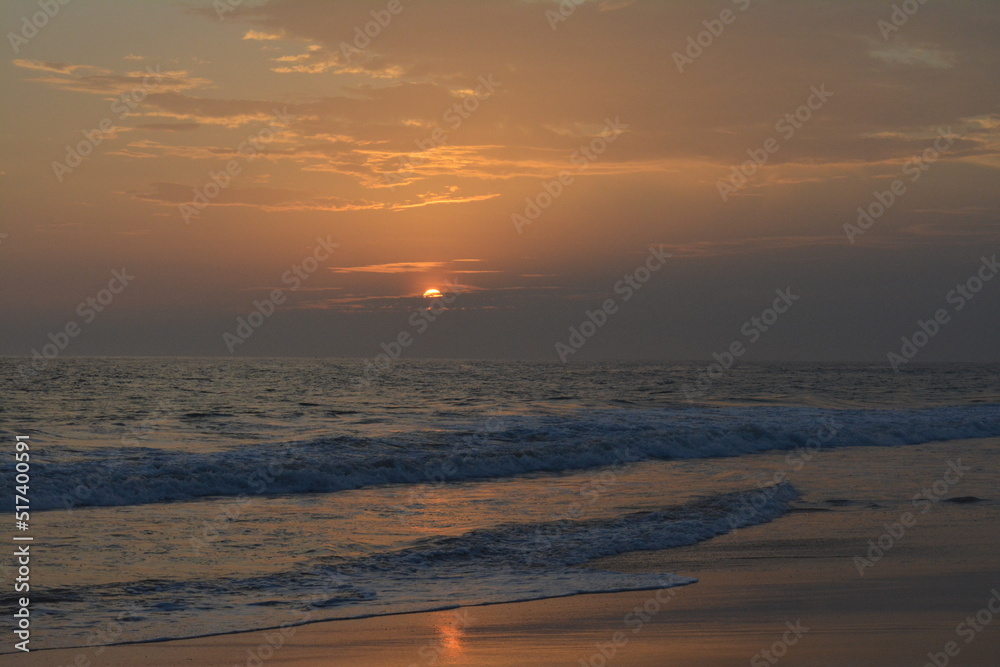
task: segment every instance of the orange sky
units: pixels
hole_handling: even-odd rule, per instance
[[[611,296],[616,282],[642,264],[651,247],[668,249],[672,257],[578,357],[707,358],[739,335],[740,324],[770,304],[775,289],[793,286],[803,303],[752,352],[757,359],[879,359],[997,249],[1000,194],[1000,21],[995,2],[929,2],[911,16],[894,15],[890,2],[588,0],[560,15],[556,2],[516,0],[370,1],[71,2],[41,20],[39,3],[15,0],[0,7],[8,55],[0,67],[5,98],[0,161],[3,355],[29,355],[72,321],[83,328],[62,354],[230,354],[222,337],[277,288],[284,296],[265,326],[236,348],[239,355],[370,356],[411,325],[426,289],[452,285],[462,292],[406,352],[411,356],[556,357],[552,346]],[[999,280],[929,350],[926,359],[1000,359],[989,332],[1000,330]],[[88,323],[78,309],[124,267],[136,278]],[[906,189],[863,234],[849,227],[898,178]],[[746,177],[731,178],[735,168],[757,156]],[[320,238],[337,249],[313,256]],[[285,274],[300,266],[296,289]],[[301,271],[307,257],[316,259],[315,271]],[[928,152],[945,135],[946,150]]]

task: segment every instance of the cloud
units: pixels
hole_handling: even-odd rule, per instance
[[[696,65],[710,74],[677,73],[671,56],[705,17],[698,5],[644,0],[604,0],[583,3],[554,38],[539,3],[511,0],[477,3],[444,0],[417,11],[408,8],[362,50],[343,48],[370,18],[368,4],[275,0],[266,4],[236,7],[226,20],[244,23],[242,39],[260,41],[276,51],[268,69],[282,75],[324,75],[337,83],[331,95],[286,101],[197,96],[178,90],[149,95],[144,109],[148,118],[229,127],[266,122],[280,103],[296,116],[279,147],[269,150],[266,159],[291,163],[304,172],[344,176],[363,188],[406,193],[407,201],[394,203],[393,210],[486,200],[496,196],[488,183],[500,180],[547,180],[568,169],[580,179],[650,175],[711,181],[745,159],[747,151],[775,134],[774,123],[803,104],[812,85],[829,84],[835,98],[775,154],[753,188],[810,187],[833,175],[840,178],[881,167],[889,171],[924,149],[919,130],[986,114],[1000,103],[989,69],[980,64],[1000,55],[1000,48],[984,34],[965,39],[964,30],[989,14],[973,8],[956,24],[910,26],[911,43],[884,44],[871,29],[879,17],[878,10],[822,0],[808,0],[785,7],[761,3],[730,29]],[[570,160],[600,132],[607,117],[621,114],[629,131],[579,173]],[[967,136],[945,159],[974,161],[985,167],[1000,161],[1000,150],[992,138]],[[482,77],[494,77],[501,85],[486,99],[475,99],[468,114],[462,108]],[[456,197],[440,189],[442,181],[456,177],[481,184]],[[187,147],[184,155],[197,159],[213,153]],[[962,64],[964,76],[935,77]],[[483,35],[498,35],[495,48],[484,48]]]
[[[257,187],[236,188],[231,187],[223,190],[211,201],[211,206],[241,206],[257,208],[269,212],[294,211],[323,211],[327,212],[373,210],[396,211],[431,205],[469,203],[490,199],[499,195],[462,195],[454,191],[443,193],[427,193],[398,202],[383,202],[364,199],[349,199],[332,196],[319,196],[308,191],[285,188]],[[195,186],[172,182],[156,182],[151,184],[151,191],[132,193],[133,198],[165,205],[179,205],[193,202],[196,194]],[[155,154],[131,153],[128,157],[155,157]],[[124,155],[120,151],[110,155]],[[142,142],[133,142],[132,146]]]
[[[892,46],[873,50],[869,53],[873,57],[888,63],[908,66],[919,65],[937,69],[949,69],[955,67],[956,59],[955,54],[934,48],[925,48],[909,46],[902,44],[897,44]]]
[[[844,246],[846,242],[844,235],[813,236],[789,235],[790,236],[772,237],[742,238],[723,241],[703,241],[680,244],[657,244],[677,259],[701,259],[780,251],[786,251],[818,246]]]
[[[261,31],[252,30],[248,30],[242,37],[243,40],[272,41],[282,39],[282,36],[278,34],[269,33]]]
[[[229,188],[221,191],[217,200],[219,204],[233,203],[259,205],[279,204],[295,200],[302,196],[303,192],[289,189],[263,188]],[[135,198],[169,204],[180,204],[192,202],[195,194],[195,187],[173,182],[155,182],[150,185],[154,189],[150,192],[135,194]]]
[[[329,270],[334,273],[400,273],[421,272],[446,266],[447,262],[436,261],[438,262],[404,262],[380,264],[350,267],[331,267]]]
[[[601,12],[617,11],[634,5],[639,0],[601,0],[598,5],[598,10]]]
[[[13,62],[20,67],[63,75],[59,77],[41,77],[30,81],[45,84],[57,89],[91,94],[116,96],[140,90],[147,92],[181,91],[210,86],[211,80],[193,76],[187,70],[161,71],[159,66],[147,66],[144,70],[115,74],[108,70],[85,65],[19,60]],[[77,72],[92,72],[88,74],[77,75]]]
[[[262,123],[270,121],[282,110],[282,106],[276,103],[260,100],[250,100],[207,98],[196,97],[172,91],[151,93],[144,101],[148,108],[146,115],[164,117],[210,125],[219,125],[231,127],[254,123]]]
[[[452,294],[457,298],[446,307],[448,311],[504,310],[516,308],[518,304],[548,302],[555,298],[581,299],[607,296],[603,293],[560,286],[539,286],[501,285],[490,287],[465,283],[460,280],[453,279],[436,284],[443,294]],[[305,300],[295,305],[295,309],[355,312],[415,311],[429,306],[422,287],[417,291],[402,294],[396,293],[371,294],[355,292],[332,298]]]
[[[211,202],[210,206],[237,206],[250,207],[270,212],[285,211],[339,211],[381,209],[386,207],[383,203],[360,200],[350,200],[334,197],[317,197],[306,191],[280,188],[258,187],[241,188],[231,187],[222,190]],[[165,205],[175,206],[194,202],[197,192],[194,186],[173,182],[156,182],[151,184],[152,191],[132,194],[133,198]]]
[[[964,7],[961,20],[910,27],[913,44],[873,45],[879,8],[815,0],[788,5],[762,4],[742,16],[697,64],[704,76],[677,73],[672,58],[689,32],[701,28],[704,11],[695,3],[665,3],[650,0],[589,2],[579,6],[564,29],[553,37],[539,3],[504,0],[484,4],[445,0],[422,12],[407,10],[358,54],[342,49],[368,17],[365,5],[278,1],[230,14],[260,29],[312,44],[309,52],[279,56],[273,69],[285,73],[351,73],[369,76],[377,89],[356,91],[355,103],[374,112],[368,121],[320,110],[311,124],[366,137],[408,135],[411,148],[423,128],[445,126],[440,117],[455,101],[425,111],[404,94],[406,83],[444,92],[471,88],[477,77],[492,73],[504,84],[433,157],[436,162],[416,171],[405,185],[450,169],[478,178],[531,177],[562,168],[557,159],[531,164],[540,151],[573,152],[573,141],[590,133],[577,129],[601,124],[610,111],[627,115],[633,141],[622,141],[593,167],[617,173],[658,173],[685,159],[735,160],[751,146],[747,143],[802,104],[819,71],[838,97],[807,130],[812,141],[789,141],[779,158],[793,163],[842,162],[844,153],[865,155],[870,149],[862,135],[898,125],[920,126],[978,114],[1000,102],[989,67],[1000,55],[996,41],[988,38],[989,15],[985,7]],[[391,90],[396,121],[390,128],[378,121],[378,109]],[[925,71],[952,70],[962,62],[966,76],[928,81]],[[375,160],[400,158],[413,150],[405,148],[394,155],[389,151],[365,161],[369,174],[379,172]],[[490,158],[473,147],[508,151],[507,163]],[[500,42],[484,49],[483,35],[497,35]],[[914,66],[872,68],[872,57],[888,65]],[[516,49],[507,36],[517,35]],[[378,178],[365,183],[378,188]]]
[[[356,60],[346,59],[341,52],[329,51],[318,45],[309,46],[306,53],[281,56],[273,60],[279,64],[271,68],[272,73],[295,73],[318,74],[328,72],[339,74],[362,74],[377,79],[398,79],[407,72],[403,67],[387,64],[384,58],[372,55]]]
[[[396,211],[435,205],[448,204],[457,204],[490,200],[500,196],[500,193],[491,193],[475,195],[462,195],[453,189],[446,192],[436,193],[423,193],[418,195],[417,199],[401,203],[391,205],[392,210]]]
[[[170,131],[174,132],[191,131],[201,127],[200,123],[188,122],[186,123],[141,123],[136,126],[137,129],[141,129],[155,131]]]
[[[458,259],[445,261],[399,262],[346,267],[333,267],[329,269],[332,273],[345,274],[387,274],[422,273],[446,268],[448,274],[456,275],[499,274],[505,272],[498,270],[474,269],[463,269],[460,265],[464,263],[476,263],[484,261],[477,259]]]
[[[80,70],[98,72],[106,74],[111,71],[87,65],[75,65],[66,63],[50,62],[21,59],[15,59],[11,62],[18,67],[35,70],[61,74],[71,75]]]
[[[447,0],[393,22],[362,53],[342,48],[370,16],[353,4],[278,1],[237,9],[226,17],[246,24],[242,37],[278,50],[268,65],[274,73],[343,75],[330,95],[283,100],[233,96],[199,97],[187,72],[172,89],[153,92],[144,100],[142,129],[176,133],[202,126],[231,128],[269,122],[279,107],[295,118],[259,158],[308,174],[350,179],[351,197],[322,198],[308,193],[265,205],[272,210],[343,210],[343,206],[398,211],[487,201],[512,187],[497,181],[539,182],[569,170],[579,180],[649,176],[705,185],[707,190],[775,131],[776,122],[802,105],[812,86],[828,85],[836,96],[780,148],[742,194],[756,197],[774,190],[818,188],[837,180],[891,175],[925,147],[939,127],[950,124],[967,129],[942,162],[963,161],[990,169],[1000,165],[999,123],[994,111],[1000,100],[982,59],[1000,55],[997,45],[984,38],[964,39],[958,24],[913,26],[910,43],[882,44],[861,28],[874,25],[875,10],[814,0],[781,9],[763,3],[747,16],[755,26],[734,25],[698,63],[711,77],[677,73],[671,57],[687,33],[680,27],[665,37],[662,25],[699,26],[703,17],[697,7],[644,0],[587,2],[571,16],[573,30],[561,30],[554,40],[537,3],[503,0],[480,5]],[[235,154],[232,146],[134,142],[111,155],[145,159],[159,155],[207,161]],[[73,76],[75,66],[56,63],[45,71],[66,74],[68,83],[52,84],[96,93],[135,84],[109,75]],[[582,168],[573,160],[600,135],[607,118],[620,115],[629,130]],[[515,48],[483,49],[482,35],[519,35]],[[485,76],[499,84],[486,99],[469,97]],[[975,25],[977,11],[970,9],[964,22]],[[755,47],[762,39],[775,47],[764,52]],[[524,26],[541,25],[536,35]],[[734,56],[754,52],[753,60]],[[663,85],[650,86],[651,75]],[[614,64],[603,56],[615,52]]]

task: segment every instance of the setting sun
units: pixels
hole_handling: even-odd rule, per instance
[[[0,667],[83,664],[297,667],[400,664],[729,665],[1000,665],[1000,261],[1000,0],[351,0],[0,0],[0,99],[0,315],[0,512],[8,513],[0,569],[4,622]]]

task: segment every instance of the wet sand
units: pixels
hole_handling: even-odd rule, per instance
[[[939,665],[1000,665],[1000,612],[1000,593],[1000,501],[996,492],[997,458],[979,455],[986,440],[925,445],[890,452],[894,460],[871,466],[850,483],[871,488],[864,475],[884,477],[894,464],[905,472],[908,459],[941,462],[963,455],[976,464],[950,497],[984,499],[975,502],[938,502],[860,574],[855,556],[865,556],[865,545],[900,519],[900,507],[909,506],[912,488],[902,471],[899,478],[881,480],[904,504],[851,503],[831,496],[834,483],[818,464],[794,482],[806,492],[796,511],[769,524],[748,528],[695,546],[658,552],[634,552],[592,564],[624,571],[671,571],[700,578],[697,584],[667,590],[581,596],[386,617],[317,623],[293,628],[109,648],[42,651],[3,657],[6,665],[221,665],[274,666],[353,665],[361,666],[500,665],[618,665],[637,666],[822,665],[923,666],[935,654]],[[829,464],[853,464],[875,454],[859,449],[823,452]],[[842,483],[842,496],[852,496],[850,486]]]

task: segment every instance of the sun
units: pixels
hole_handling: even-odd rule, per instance
[[[423,294],[423,298],[433,298],[442,296],[441,292],[437,289],[432,288],[427,290]]]

